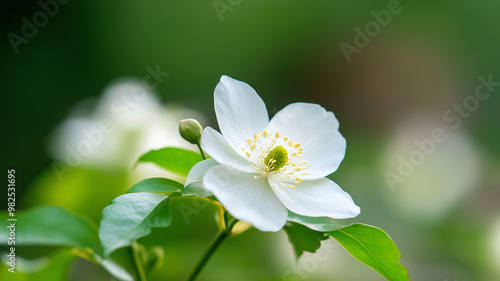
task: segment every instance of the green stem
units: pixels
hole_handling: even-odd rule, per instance
[[[233,219],[226,227],[224,230],[219,232],[215,239],[198,262],[196,266],[192,272],[188,280],[189,281],[194,281],[208,261],[214,253],[218,247],[231,233],[231,231],[234,226],[238,220],[237,219]]]
[[[134,269],[135,274],[137,279],[137,281],[147,281],[146,278],[142,264],[142,263],[139,256],[138,242],[134,241],[131,246],[131,253]]]
[[[198,142],[197,145],[200,151],[201,155],[204,160],[206,159],[206,155],[205,157],[203,150]]]

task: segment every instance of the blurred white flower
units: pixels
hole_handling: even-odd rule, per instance
[[[386,192],[390,201],[400,214],[406,217],[418,220],[439,220],[454,206],[475,188],[479,178],[480,168],[480,161],[478,152],[465,133],[460,131],[455,131],[438,121],[429,120],[424,118],[410,123],[405,123],[394,135],[387,145],[382,158],[382,168],[392,192]],[[397,183],[391,183],[387,176],[388,171],[393,173],[394,177],[389,177]],[[436,134],[436,130],[443,134]]]
[[[153,93],[145,89],[139,80],[129,79],[122,79],[107,87],[98,101],[94,105],[84,101],[80,106],[75,107],[68,118],[55,130],[49,143],[49,151],[52,157],[60,162],[72,167],[93,167],[105,169],[127,169],[132,171],[133,165],[140,155],[150,150],[169,146],[182,147],[196,151],[196,147],[184,141],[178,132],[178,123],[180,119],[191,117],[203,119],[198,112],[176,106],[163,106]],[[152,164],[145,163],[137,166],[132,173],[132,181],[137,181],[146,177],[161,176],[179,177],[166,172]]]
[[[222,134],[209,127],[205,128],[202,138],[202,148],[218,162],[208,159],[193,168],[193,173],[198,174],[199,170],[208,170],[203,178],[203,183],[227,209],[234,217],[252,224],[261,231],[279,231],[284,225],[288,216],[288,210],[300,215],[314,217],[351,218],[357,216],[360,211],[349,194],[345,192],[335,183],[325,177],[337,170],[345,155],[346,141],[338,130],[339,124],[333,113],[316,104],[300,103],[290,104],[274,116],[270,122],[264,102],[250,85],[223,75],[214,93],[216,115]]]

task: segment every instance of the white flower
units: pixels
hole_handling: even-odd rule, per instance
[[[325,177],[337,169],[345,155],[346,141],[338,131],[339,123],[332,112],[328,112],[318,104],[300,103],[290,104],[274,116],[270,122],[264,102],[250,85],[223,75],[214,93],[216,115],[222,134],[209,127],[205,128],[202,138],[202,147],[213,159],[206,160],[196,165],[186,183],[198,181],[203,173],[203,183],[217,198],[235,218],[251,223],[262,231],[279,231],[287,221],[288,213],[287,209],[296,214],[312,217],[329,217],[339,219],[355,217],[360,211],[349,194],[345,192],[336,184]]]

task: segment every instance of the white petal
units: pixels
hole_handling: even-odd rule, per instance
[[[287,187],[283,188],[276,176],[269,177],[269,183],[275,186],[273,190],[284,205],[291,211],[300,215],[312,217],[328,217],[338,219],[342,219],[355,217],[360,213],[360,209],[353,201],[350,195],[344,191],[334,182],[326,178],[315,180],[305,181],[293,188]]]
[[[219,163],[213,159],[207,159],[200,162],[199,162],[195,165],[193,167],[190,171],[186,179],[184,187],[191,183],[198,182],[202,182],[204,176],[209,169],[215,166],[219,165]]]
[[[246,173],[221,165],[209,169],[203,180],[207,189],[211,191],[230,213],[236,218],[252,224],[261,231],[278,231],[283,227],[287,219],[288,214],[286,208],[274,194],[265,177],[254,179],[254,174]]]
[[[322,178],[336,171],[345,155],[346,145],[346,141],[339,131],[339,123],[332,112],[327,112],[324,108],[316,104],[302,103],[293,103],[284,108],[275,115],[270,122],[266,130],[281,133],[295,143],[299,142],[303,149],[302,158],[308,161],[309,168],[303,172],[310,173],[302,178],[306,179],[317,179]]]
[[[202,135],[201,144],[203,150],[205,151],[219,163],[228,166],[232,167],[245,172],[251,173],[256,171],[251,167],[251,162],[240,155],[231,147],[223,136],[212,128],[206,127]]]
[[[214,96],[215,104],[215,110],[219,126],[222,133],[230,144],[238,153],[243,155],[241,149],[246,139],[251,138],[255,134],[263,131],[269,121],[267,110],[265,104],[252,87],[245,83],[226,76],[222,76],[215,90]]]

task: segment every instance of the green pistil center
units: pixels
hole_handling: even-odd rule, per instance
[[[271,150],[268,154],[265,159],[265,163],[271,172],[272,171],[277,171],[284,166],[285,166],[288,161],[288,154],[286,150],[283,146],[277,146]]]

